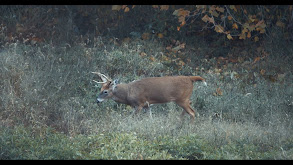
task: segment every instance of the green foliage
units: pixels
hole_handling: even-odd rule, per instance
[[[21,127],[17,127],[13,129],[1,128],[1,135],[0,142],[1,146],[0,151],[0,159],[172,159],[172,156],[166,151],[161,151],[154,148],[152,143],[142,138],[138,138],[135,133],[123,133],[103,134],[84,136],[85,135],[80,135],[73,137],[69,137],[64,134],[56,132],[54,129],[46,128],[38,132],[34,129]]]
[[[91,149],[90,153],[86,156],[91,159],[172,159],[172,157],[169,153],[165,151],[161,151],[154,148],[152,142],[148,141],[143,138],[139,138],[135,133],[115,133],[111,134],[101,134],[92,136],[88,136],[87,139],[93,140],[88,144],[90,150]]]
[[[196,159],[207,159],[205,154],[207,153],[205,152],[211,152],[209,144],[205,141],[197,136],[193,135],[188,135],[190,136],[185,136],[177,138],[174,138],[167,136],[158,137],[155,142],[157,142],[158,148],[166,150],[173,156],[178,159],[191,159],[189,160]]]
[[[256,5],[188,5],[184,6],[152,5],[153,11],[157,13],[162,13],[166,17],[161,18],[161,21],[169,20],[172,15],[178,18],[179,25],[174,23],[171,24],[171,29],[176,29],[180,31],[186,26],[184,31],[188,33],[193,33],[189,31],[201,31],[210,29],[218,33],[225,34],[228,40],[239,39],[241,40],[250,39],[255,42],[259,41],[261,35],[271,31],[272,27],[280,27],[279,31],[283,31],[286,39],[291,39],[291,33],[289,29],[291,28],[291,20],[292,5],[280,6]],[[125,11],[123,13],[128,13],[132,7],[135,11],[136,5],[128,6],[130,5],[112,5],[112,11]],[[158,33],[159,38],[163,38],[162,33]],[[167,17],[166,14],[169,9],[171,11]],[[177,25],[177,29],[173,27]],[[197,20],[203,21],[201,23]]]
[[[13,129],[1,128],[0,147],[0,159],[141,159],[187,159],[191,160],[196,159],[274,159],[282,150],[278,148],[273,148],[267,151],[263,150],[260,145],[250,144],[244,141],[236,141],[217,147],[197,135],[191,135],[178,137],[164,136],[159,136],[151,140],[139,135],[135,133],[111,133],[87,135],[81,135],[70,137],[64,134],[56,132],[56,130],[50,128],[40,129],[25,128],[21,126]],[[291,152],[287,152],[286,155],[289,159],[292,155],[292,149]]]
[[[224,34],[228,40],[250,40],[257,42],[263,39],[264,34],[273,35],[273,29],[277,27],[279,32],[281,32],[285,39],[290,40],[292,39],[291,25],[292,5],[191,5],[149,5],[145,6],[137,5],[90,6],[61,6],[4,6],[0,7],[0,13],[4,16],[0,17],[0,21],[3,22],[0,26],[0,36],[2,44],[17,42],[21,42],[26,44],[37,45],[47,41],[52,41],[58,44],[66,41],[72,45],[86,40],[86,45],[92,45],[96,44],[94,37],[107,35],[120,40],[131,37],[147,39],[154,38],[161,40],[182,39],[186,36],[203,36],[209,33],[210,37],[218,37],[217,33]],[[145,33],[149,35],[153,30],[155,34],[150,37],[143,37]],[[3,33],[9,34],[7,38]],[[38,24],[42,21],[42,25]]]
[[[70,140],[70,138],[63,134],[58,133],[52,129],[48,128],[44,128],[43,130],[39,130],[39,132],[34,132],[36,131],[29,128],[25,128],[20,126],[13,129],[1,128],[1,142],[0,140],[1,147],[0,151],[1,155],[0,154],[1,159],[78,159],[82,158],[76,153],[76,147],[80,147]]]

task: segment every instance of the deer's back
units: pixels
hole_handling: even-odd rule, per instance
[[[164,77],[155,77],[145,78],[129,83],[129,93],[130,99],[134,99],[139,98],[140,102],[147,101],[151,104],[159,103],[163,103],[173,101],[175,101],[183,98],[190,97],[192,93],[193,84],[189,77],[187,76],[168,76]]]

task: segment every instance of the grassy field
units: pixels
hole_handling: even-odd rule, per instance
[[[178,67],[177,63],[162,60],[164,50],[158,41],[154,42],[135,40],[118,47],[98,37],[95,47],[87,47],[84,43],[73,47],[67,44],[56,45],[48,44],[33,46],[17,43],[5,46],[0,53],[0,84],[1,88],[0,99],[0,159],[293,159],[293,66],[292,45],[280,50],[280,44],[271,43],[252,53],[247,50],[248,54],[236,63],[228,63],[220,66],[217,58],[207,58],[205,53],[209,48],[202,43],[198,42],[199,49],[186,48],[186,57],[191,59],[191,63]],[[183,123],[178,119],[182,109],[173,103],[152,106],[152,119],[147,112],[143,112],[138,119],[129,117],[133,110],[128,106],[109,101],[97,105],[95,101],[100,88],[91,81],[99,79],[90,72],[98,71],[112,78],[118,78],[120,82],[125,83],[145,77],[149,77],[169,75],[199,75],[205,78],[208,84],[207,88],[199,82],[194,83],[194,91],[192,97],[192,105],[200,115],[193,124],[189,124],[189,118],[187,114]],[[270,53],[266,58],[259,60],[254,60],[254,54],[265,52]]]

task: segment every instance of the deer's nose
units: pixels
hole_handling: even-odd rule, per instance
[[[97,100],[97,103],[101,103],[104,99],[97,98],[96,102]]]

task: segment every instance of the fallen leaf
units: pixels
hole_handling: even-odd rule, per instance
[[[230,14],[228,17],[228,20],[232,20],[233,18]]]
[[[176,52],[181,49],[180,44],[179,46],[175,46],[177,47],[172,48],[172,51]]]
[[[271,75],[262,75],[264,79],[265,79],[272,82],[276,82],[277,80],[277,76]]]
[[[229,34],[228,33],[227,37],[229,40],[233,39],[231,35]]]
[[[264,25],[264,20],[262,20],[258,22],[255,26],[257,27],[262,25],[263,23]]]
[[[216,17],[220,16],[219,15],[219,13],[214,10],[211,14]]]
[[[120,5],[112,5],[112,10],[120,11],[118,10],[120,10],[122,6]]]
[[[181,23],[185,21],[185,16],[181,16],[178,18],[178,22],[182,22]]]
[[[205,22],[209,22],[214,24],[215,23],[214,18],[208,16],[208,15],[204,15],[206,16],[202,17],[202,20]]]
[[[222,94],[223,96],[223,93],[221,89],[219,88],[218,87],[216,91],[217,93],[217,94],[221,96]]]
[[[255,63],[261,59],[261,57],[257,57],[255,58],[253,63]]]
[[[255,36],[254,38],[254,42],[255,42],[259,41],[259,37]]]
[[[124,12],[129,12],[130,8],[129,10],[129,7],[126,7],[124,10]]]
[[[181,60],[180,60],[177,65],[182,66],[186,64]]]
[[[224,12],[224,8],[220,7],[216,7],[216,10],[223,13]]]
[[[223,94],[222,90],[219,88],[218,89],[217,87],[216,92],[213,93],[213,96],[222,96]]]
[[[160,10],[168,10],[169,9],[169,5],[160,5]]]
[[[184,26],[186,23],[186,21],[182,21],[182,24],[181,22],[180,27]]]
[[[183,43],[179,45],[180,47],[180,49],[184,49],[186,44],[187,43]]]
[[[221,73],[222,71],[222,69],[215,68],[215,71],[213,72],[217,73]]]
[[[185,10],[182,8],[179,9],[174,11],[173,14],[174,15],[180,16],[184,16],[185,17],[189,15],[190,11],[189,10]]]
[[[234,23],[232,26],[233,29],[238,29],[238,27],[237,23]]]
[[[247,34],[247,38],[250,38],[251,37],[251,33],[250,30]]]
[[[141,36],[143,40],[148,40],[150,37],[150,33],[143,33],[142,36]]]
[[[246,35],[244,31],[244,34],[243,32],[239,35],[239,39],[246,39]]]
[[[161,60],[164,61],[169,61],[170,60],[167,56],[163,55],[162,54]]]
[[[247,30],[248,26],[247,28],[245,27],[242,29],[242,33],[244,33],[248,32],[248,28]]]
[[[238,59],[233,59],[231,58],[230,57],[229,62],[233,63],[237,63],[238,61]]]
[[[223,33],[224,31],[224,27],[223,27],[220,25],[216,25],[214,30],[219,33]]]
[[[153,8],[158,8],[160,6],[156,5],[152,5]],[[174,12],[175,12],[175,11],[174,10]],[[173,13],[173,15],[174,15],[174,14]]]
[[[169,46],[168,46],[165,48],[169,51],[171,51],[172,47],[171,45]]]
[[[158,35],[158,38],[163,38],[163,34],[161,33],[156,34]]]
[[[173,10],[175,11],[171,14],[174,15],[178,16],[178,14],[179,10]],[[153,8],[157,8],[159,6],[157,5],[153,5]],[[157,7],[154,7],[155,6]]]
[[[148,55],[144,52],[141,52],[140,55],[142,57],[144,57]]]
[[[155,60],[156,59],[152,56],[150,56],[149,58],[153,63]]]
[[[285,24],[283,22],[279,21],[278,22],[277,20],[276,25],[282,28],[286,27],[285,26]]]
[[[128,37],[127,37],[123,39],[122,42],[123,43],[129,43],[131,39]]]
[[[230,5],[230,7],[229,5],[230,9],[233,9],[236,13],[237,11],[237,10],[235,6],[236,5]]]
[[[255,15],[249,15],[248,17],[251,22],[253,22],[257,19],[255,19]]]
[[[260,72],[261,75],[264,75],[265,71],[264,69],[261,69]]]

